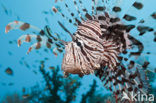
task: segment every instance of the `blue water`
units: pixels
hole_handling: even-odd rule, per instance
[[[43,52],[43,49],[39,50],[39,54],[35,51],[32,51],[28,56],[26,53],[28,49],[31,44],[25,44],[20,47],[17,47],[17,45],[16,41],[20,35],[24,34],[26,33],[19,30],[16,30],[12,31],[7,34],[5,34],[5,26],[10,22],[16,20],[27,22],[36,26],[40,28],[44,28],[44,26],[48,24],[45,20],[45,16],[46,17],[50,20],[49,24],[53,31],[54,30],[60,32],[62,32],[62,37],[68,41],[72,39],[67,35],[66,35],[64,31],[60,28],[58,27],[56,20],[61,19],[59,15],[55,16],[48,16],[42,13],[43,11],[47,11],[51,10],[53,5],[54,5],[54,1],[50,0],[0,0],[0,54],[0,100],[7,94],[9,94],[15,92],[21,92],[22,87],[24,87],[28,88],[35,85],[37,83],[42,87],[41,81],[43,80],[41,75],[39,72],[37,75],[33,73],[33,70],[38,71],[39,61],[37,60],[42,60],[46,57],[48,57],[51,59],[45,64],[48,66],[52,65],[56,66],[57,65],[61,65],[61,62],[63,57],[64,56],[60,55],[56,58],[51,52],[47,53]],[[148,56],[148,60],[150,61],[152,65],[150,65],[153,69],[156,65],[155,63],[156,59],[156,43],[150,42],[153,41],[153,34],[149,34],[139,38],[139,40],[143,41],[145,46],[149,48],[144,48],[153,52],[152,56]],[[82,79],[83,85],[80,89],[79,96],[78,94],[77,102],[79,102],[79,98],[81,98],[81,93],[85,92],[89,89],[89,86],[95,78],[94,76],[90,75],[91,76],[86,76]],[[153,10],[152,7],[155,7],[156,2],[155,0],[155,3],[146,6],[146,9],[148,8],[148,10],[145,10],[140,14],[142,15],[137,15],[137,17],[144,16],[148,15]],[[12,69],[14,73],[12,77],[8,75],[4,72],[7,67],[13,68]],[[73,32],[77,29],[68,25],[66,27],[70,27],[70,31]],[[133,36],[134,35],[137,34],[135,30],[131,32]],[[149,25],[155,26],[156,22],[152,24],[152,21]],[[108,91],[107,91],[103,88],[103,93],[108,93]],[[101,85],[100,87],[102,87],[102,85],[100,81],[98,81],[98,85]],[[14,85],[10,86],[8,86],[9,83],[14,83]],[[9,11],[5,12],[4,6]],[[13,44],[9,44],[9,41],[13,41]],[[18,62],[21,61],[24,63],[22,65]],[[125,4],[126,3],[131,3],[129,2],[124,2],[123,8]],[[29,64],[29,67],[26,67],[25,64]],[[122,16],[124,14],[118,14],[118,16]],[[152,84],[156,86],[156,81]],[[125,7],[126,8],[125,10],[131,7]],[[70,2],[69,5],[73,5]],[[20,58],[24,58],[23,60]],[[5,83],[6,85],[2,85]],[[129,11],[132,12],[134,11]],[[33,66],[35,65],[36,67]]]
[[[0,101],[6,94],[10,94],[16,92],[20,93],[23,87],[29,88],[30,87],[35,86],[33,85],[38,84],[42,87],[41,81],[43,81],[42,76],[39,72],[38,72],[37,76],[33,71],[33,70],[38,71],[38,68],[40,63],[39,60],[43,60],[46,57],[50,57],[50,60],[46,62],[46,65],[49,66],[54,65],[52,66],[61,65],[62,57],[63,56],[60,56],[56,58],[51,52],[47,53],[43,52],[43,49],[39,50],[39,52],[43,54],[41,55],[33,50],[28,56],[26,53],[30,45],[31,44],[25,44],[20,47],[17,47],[17,43],[16,42],[20,35],[24,34],[26,33],[21,31],[17,30],[12,31],[7,34],[5,34],[5,26],[10,22],[16,20],[18,20],[30,23],[40,28],[43,28],[46,24],[45,17],[47,16],[43,14],[42,11],[47,11],[51,9],[53,4],[52,0],[14,0],[10,1],[6,0],[1,0],[0,3],[6,7],[9,13],[7,14],[6,14],[4,9],[1,5],[0,8],[0,16],[1,14],[0,21],[0,48],[1,46],[0,53]],[[77,102],[79,102],[79,98],[81,98],[81,93],[85,93],[90,88],[86,88],[84,87],[89,87],[95,77],[91,76],[85,76],[83,79],[83,85],[80,89],[80,90]],[[51,21],[50,23],[53,29],[55,29],[59,31],[61,31],[61,29],[55,28],[55,25],[53,25],[53,21],[55,23],[56,21],[54,17],[51,16],[49,17]],[[5,69],[7,68],[10,67],[13,71],[14,72],[13,76],[10,76],[5,73]],[[29,68],[25,66],[24,62],[30,66]],[[14,83],[14,85],[10,86],[8,84],[10,83]],[[9,44],[9,41],[13,41],[13,44]],[[20,64],[19,61],[23,61],[23,65]],[[98,85],[101,85],[101,82],[99,81]],[[24,60],[20,59],[24,57]],[[37,66],[35,67],[35,69],[33,65]],[[106,93],[106,90],[103,91]],[[68,40],[67,36],[66,39]],[[11,55],[8,54],[10,53]],[[2,85],[5,84],[7,85]]]

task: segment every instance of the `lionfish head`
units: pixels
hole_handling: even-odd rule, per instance
[[[87,20],[82,22],[79,25],[77,31],[76,31],[73,36],[72,34],[68,32],[70,35],[73,41],[65,43],[65,53],[62,64],[62,70],[64,71],[65,75],[66,73],[77,74],[81,76],[83,75],[90,74],[94,73],[94,71],[100,68],[100,65],[102,61],[102,58],[101,58],[103,54],[102,53],[104,49],[103,44],[104,44],[103,39],[99,38],[99,36],[102,36],[100,25],[98,21],[94,20]],[[61,23],[62,28],[67,31],[63,26]]]
[[[62,66],[62,70],[66,73],[77,74],[81,75],[82,73],[80,64],[78,63],[77,62],[78,56],[77,58],[78,53],[76,56],[76,52],[77,53],[80,51],[78,47],[75,43],[76,42],[71,41],[73,42],[68,42],[65,46],[65,53],[63,59]]]

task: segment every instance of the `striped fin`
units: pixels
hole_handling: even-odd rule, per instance
[[[148,67],[149,63],[146,59],[142,59],[142,61],[141,59],[142,63],[137,62],[139,61],[139,58],[131,58],[126,62],[128,63],[124,62],[125,63],[125,67],[128,68],[127,73],[129,75],[129,79],[134,79],[135,84],[137,84],[136,86],[141,89],[141,92],[147,92],[148,90],[148,83],[146,77],[147,79],[146,74],[147,73],[145,73]]]
[[[119,12],[112,11],[115,13],[113,14],[119,17],[120,18],[124,18],[122,19],[125,24],[136,24],[135,26],[136,28],[131,32],[131,36],[132,35],[136,37],[136,31],[140,37],[141,36],[146,33],[149,32],[155,31],[154,30],[155,23],[151,23],[156,21],[154,19],[153,17],[153,20],[151,15],[155,13],[155,9],[154,6],[150,6],[155,3],[155,0],[151,0],[150,2],[145,0],[133,0],[127,4],[126,4],[125,0],[124,1],[124,2],[120,0],[119,0],[115,2],[114,3],[114,7],[120,7],[122,11],[123,10],[125,11]],[[127,7],[123,8],[125,4],[125,6]],[[147,11],[148,9],[148,12],[143,12],[146,11]],[[118,2],[120,1],[120,3],[116,3]],[[118,8],[115,9],[117,10],[120,8],[116,9]]]
[[[141,20],[146,18],[150,15],[155,11],[155,8],[152,8],[155,6],[150,6],[155,3],[155,0],[150,0],[150,2],[146,0],[136,0],[123,16],[124,22],[127,23],[131,23],[136,24]],[[147,11],[149,12],[144,12]]]
[[[63,48],[61,43],[57,42],[59,43],[55,42],[53,42],[52,39],[45,37],[47,36],[33,35],[22,35],[18,40],[18,44],[19,46],[23,45],[21,44],[25,42],[29,42],[33,43],[31,46],[30,47],[27,52],[28,55],[31,51],[36,49],[37,50],[44,47],[51,49],[52,49],[53,54],[56,56],[58,55],[58,52],[61,53],[63,52]],[[36,42],[34,43],[33,42]]]
[[[72,39],[72,41],[75,41],[75,39],[74,35],[62,24],[59,20],[58,23],[62,29],[70,35]],[[62,41],[61,39],[60,41]],[[66,43],[65,42],[65,44],[66,44]]]
[[[136,24],[136,28],[138,35],[138,36],[142,36],[148,32],[153,32],[153,35],[156,30],[155,29],[156,24],[153,22],[156,22],[156,18],[154,18],[154,14],[156,14],[156,11],[155,11],[153,12],[149,15],[149,16],[144,19],[141,19],[137,25]]]
[[[100,15],[104,14],[104,13],[106,9],[105,4],[104,6],[104,1],[99,0],[101,1],[98,0],[98,2],[96,2],[96,6],[95,10],[96,8],[96,14],[98,15]]]
[[[57,43],[53,40],[49,38],[46,37],[46,36],[31,34],[32,35],[28,34],[26,35],[21,35],[23,36],[19,37],[18,42],[18,46],[20,46],[25,42],[30,43],[28,42],[33,43],[29,49],[28,50],[27,54],[29,54],[31,51],[37,49],[35,50],[45,47],[51,49],[53,49],[55,47],[52,48],[52,44],[54,47],[54,43],[57,48],[57,52],[58,50],[61,54],[63,52],[62,47],[63,46],[59,43]],[[56,49],[55,52],[53,50],[54,55],[56,55]]]
[[[54,48],[52,52],[53,52],[53,53],[57,58],[58,54],[57,51],[58,53],[57,48]]]
[[[73,11],[72,13],[70,9],[69,8],[69,7],[67,3],[64,3],[66,8],[67,8],[67,10],[70,14],[74,20],[77,24],[76,23],[76,27],[78,23],[78,26],[80,24],[82,19],[80,18],[78,18],[83,16],[80,16],[82,14],[79,14],[81,12],[79,11],[78,10],[78,15],[79,15],[77,18],[77,13],[76,15]],[[78,8],[77,4],[76,7],[74,4],[75,8]],[[74,24],[75,26],[75,23]]]
[[[79,16],[82,21],[84,21],[83,15],[82,15],[80,11],[77,3],[76,0],[73,0],[73,1],[75,8],[76,9]]]
[[[31,45],[32,46],[28,49],[27,54],[29,54],[32,50],[36,49],[36,50],[41,48],[45,46],[50,49],[51,48],[51,44],[45,41],[40,41],[42,42],[33,43],[35,44]]]
[[[52,44],[53,42],[53,40],[51,39],[49,39],[45,36],[38,35],[32,34],[26,34],[28,35],[23,35],[19,37],[18,42],[18,46],[20,46],[25,42],[29,43],[29,42],[33,43],[34,42],[39,42],[43,41],[47,42],[47,47],[49,48],[48,44]]]
[[[44,28],[45,37],[46,36],[49,38],[53,39],[55,41],[59,41],[60,40],[60,36],[58,34],[54,33],[57,37],[53,36],[52,34],[53,34],[49,26],[47,24]]]
[[[76,23],[73,23],[76,27],[78,23],[79,24],[79,20],[75,17],[76,15],[72,12],[71,11],[69,8],[67,3],[64,3],[66,8],[67,8],[67,10],[70,14],[72,18],[73,18],[75,22],[78,22]],[[73,20],[69,19],[69,22],[72,23],[72,21]]]
[[[119,0],[104,0],[104,5],[106,8],[106,13],[107,11],[110,15],[112,12],[112,6],[116,4],[113,3]]]
[[[78,24],[80,24],[80,21],[83,19],[81,18],[81,20],[79,20],[76,16],[76,14],[74,14],[74,12],[71,12],[71,10],[69,8],[68,4],[66,2],[63,2],[63,5],[65,5],[66,9],[70,14],[71,15],[72,19],[62,12],[60,10],[58,10],[58,7],[59,7],[59,9],[61,8],[59,6],[54,6],[52,9],[54,13],[57,13],[61,15],[65,19],[66,19],[66,21],[67,21],[75,26],[77,26]],[[80,13],[80,11],[78,13],[80,17],[80,14],[79,14]],[[74,2],[75,5],[76,1]],[[77,7],[77,4],[76,7]],[[57,8],[56,8],[57,7]],[[82,16],[81,16],[82,17]],[[74,20],[74,21],[73,21]],[[76,23],[75,23],[76,22]]]
[[[84,6],[81,0],[78,0],[80,5],[80,8],[82,9],[84,16],[85,14],[84,13],[88,12],[86,8]]]
[[[137,38],[137,41],[140,41],[138,42],[134,41],[136,40],[131,40],[135,42],[131,44],[133,45],[132,46],[137,49],[134,50],[137,50],[138,48],[138,52],[132,52],[129,54],[137,57],[140,56],[144,51],[145,55],[147,52],[151,53],[155,47],[154,48],[155,43],[154,43],[156,39],[155,32],[155,28],[156,24],[153,22],[156,22],[155,16],[154,15],[156,11],[155,10],[155,6],[151,6],[156,2],[154,0],[150,0],[150,2],[145,0],[136,0],[129,9],[126,14],[127,14],[133,17],[132,18],[127,16],[123,16],[124,20],[124,23],[129,24],[136,24],[135,27],[130,33],[133,37]],[[133,19],[134,16],[137,19]],[[148,12],[143,12],[146,11],[147,11],[148,9]],[[141,44],[140,40],[141,41],[143,42]],[[144,39],[147,38],[149,39]],[[150,54],[149,56],[151,57]],[[149,47],[150,45],[150,49]]]
[[[84,7],[82,0],[79,0],[80,8],[82,9],[83,13],[83,14],[85,17],[86,18],[90,20],[94,19],[93,18],[89,13],[87,9],[86,7],[85,9],[85,5]]]
[[[63,44],[61,44],[62,40],[61,42],[60,38],[58,34],[56,34],[56,37],[52,35],[52,33],[49,27],[47,26],[45,26],[44,30],[38,28],[34,26],[27,23],[26,23],[19,21],[15,21],[10,23],[6,26],[6,30],[5,30],[7,34],[10,30],[12,30],[19,29],[23,31],[30,31],[37,34],[29,34],[20,36],[18,40],[18,46],[20,46],[25,42],[30,42],[35,44],[31,45],[31,46],[28,51],[27,54],[31,51],[35,49],[39,49],[43,47],[48,47],[46,48],[52,49],[52,46],[54,43],[57,49],[57,51],[61,52],[60,53],[64,51],[62,51],[63,47]],[[35,35],[38,34],[40,35]]]
[[[95,0],[92,0],[92,16],[95,15]]]
[[[28,23],[27,23],[20,21],[13,21],[15,22],[11,22],[6,26],[5,31],[5,33],[7,33],[11,30],[19,29],[23,31],[29,31],[34,32],[38,34],[44,34],[43,30],[35,26],[31,25]]]
[[[129,0],[131,1],[127,0],[111,0],[111,6],[107,9],[109,9],[109,14],[114,15],[112,16],[119,17],[120,19],[124,16],[122,15],[126,15],[124,14],[128,12],[127,11],[132,5],[136,0]]]
[[[72,23],[72,21],[73,20],[69,19],[69,17],[68,17],[63,13],[59,11],[56,7],[52,7],[53,12],[56,13],[60,14],[63,18],[64,18],[70,23]]]
[[[141,18],[146,18],[144,21],[148,21],[142,24],[141,23],[137,24],[136,28],[138,32],[139,35],[143,35],[144,33],[153,31],[153,29],[150,24],[153,24],[154,25],[154,23],[151,23],[154,22],[156,22],[150,18],[152,17],[151,16],[147,18],[147,16],[148,15],[155,9],[152,8],[148,8],[150,12],[147,12],[149,13],[144,16],[142,16],[142,13],[140,16],[140,9],[142,12],[146,10],[144,8],[145,6],[147,11],[147,7],[149,7],[149,6],[151,3],[152,2],[144,3],[146,1],[142,0],[137,0],[134,2],[133,0],[132,5],[127,12],[129,14],[127,15],[132,14],[137,15],[141,17],[132,17],[132,18],[127,16],[126,14],[124,17],[124,18],[128,20],[129,18],[129,21],[125,21],[127,20],[123,21],[127,24],[135,24],[141,21],[143,19]],[[135,37],[136,37],[135,33],[136,35],[135,30],[133,34],[133,31],[131,34],[133,35],[134,33]],[[118,3],[122,6],[121,7],[123,6],[121,4],[123,3]],[[130,4],[126,5],[127,7],[125,8],[128,8],[128,5]],[[116,15],[119,16],[120,18],[123,16]],[[152,22],[150,22],[149,23],[150,19]],[[149,24],[150,25],[145,25],[147,24],[145,23]],[[124,3],[126,3],[125,1]],[[119,5],[118,7],[120,7]],[[142,10],[143,8],[144,10]],[[116,4],[117,6],[117,3]],[[144,4],[146,5],[143,5]]]
[[[155,28],[156,24],[153,22],[156,22],[156,18],[155,20],[152,15],[156,12],[151,13],[148,17],[147,17],[138,23],[136,26],[130,33],[133,37],[133,38],[134,39],[134,37],[137,38],[137,41],[139,41],[139,42],[135,42],[136,40],[131,40],[133,41],[136,43],[132,43],[133,48],[134,47],[137,47],[139,49],[138,53],[132,53],[137,55],[139,56],[138,54],[141,54],[143,51],[146,55],[147,52],[150,53],[149,56],[153,54],[151,53],[155,53],[153,52],[152,52],[155,47],[155,45],[154,47],[156,39],[155,32],[156,31]],[[141,44],[140,40],[141,41],[143,42]],[[147,39],[144,38],[149,38]],[[131,37],[129,38],[131,39]],[[140,53],[139,52],[140,50]]]
[[[99,21],[101,29],[102,34],[106,35],[110,33],[106,32],[108,31],[107,28],[108,30],[110,18],[108,13],[106,12],[103,13],[105,14],[100,14],[95,16],[95,20]]]
[[[131,41],[132,43],[131,45],[132,45],[132,50],[135,50],[135,51],[132,51],[130,52],[129,56],[132,56],[133,55],[133,56],[140,56],[144,49],[143,43],[136,39],[132,36],[129,35],[129,37],[128,37]],[[137,50],[137,51],[136,51]]]
[[[96,72],[96,76],[98,76],[101,80],[106,88],[113,92],[116,96],[117,94],[118,99],[116,100],[120,101],[122,96],[123,92],[129,93],[133,91],[136,92],[140,91],[141,92],[146,92],[146,88],[144,90],[144,87],[146,87],[145,83],[143,84],[142,80],[146,78],[141,78],[140,79],[141,75],[145,75],[143,71],[141,71],[135,67],[133,68],[134,70],[131,69],[131,71],[127,68],[122,65],[118,67],[113,71],[112,71],[108,68],[103,68],[101,71],[101,69]]]
[[[97,15],[97,6],[101,12],[102,10],[98,7],[102,7],[103,10],[104,8],[103,9],[105,2],[104,4],[104,0],[100,1],[102,0],[98,1],[100,0],[92,0],[92,10],[91,8],[92,12],[92,16]]]

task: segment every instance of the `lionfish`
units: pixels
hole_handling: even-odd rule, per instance
[[[67,22],[77,28],[76,32],[72,33],[68,29],[61,21],[57,22],[62,29],[68,34],[69,34],[72,39],[73,40],[68,42],[61,39],[59,33],[54,33],[57,35],[52,35],[52,32],[49,26],[45,26],[45,29],[40,29],[34,26],[24,22],[19,21],[15,21],[10,23],[6,26],[6,33],[11,30],[15,29],[19,29],[25,31],[31,29],[35,34],[29,34],[23,35],[18,39],[18,43],[19,47],[23,42],[36,42],[29,48],[28,53],[34,49],[39,49],[44,46],[53,50],[53,53],[57,56],[57,52],[61,52],[65,51],[62,64],[62,69],[67,77],[69,73],[70,74],[77,74],[80,76],[91,74],[95,74],[103,83],[105,87],[111,91],[119,98],[116,99],[120,102],[123,92],[128,93],[133,92],[137,93],[138,92],[147,93],[147,87],[145,71],[149,64],[149,61],[142,61],[145,63],[139,64],[136,62],[139,57],[143,55],[143,53],[150,54],[150,52],[144,50],[144,46],[142,42],[137,39],[145,34],[145,33],[150,32],[154,34],[154,37],[156,37],[155,27],[149,23],[156,23],[156,14],[154,7],[150,8],[151,3],[155,3],[154,0],[147,1],[143,0],[83,0],[69,0],[74,5],[75,9],[73,13],[66,0],[61,2],[64,6],[70,15],[70,18],[64,13],[60,10],[62,6],[57,5],[58,1],[56,4],[57,6],[52,7],[52,11],[56,14],[58,14]],[[90,10],[85,7],[85,2],[87,2],[87,5],[90,6]],[[133,30],[135,30],[135,36],[132,36]],[[154,43],[156,40],[156,38],[154,38]],[[147,10],[146,14],[143,13]],[[53,47],[55,44],[56,48]]]

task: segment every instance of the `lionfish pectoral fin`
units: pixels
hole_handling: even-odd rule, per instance
[[[19,21],[15,21],[10,23],[6,26],[5,32],[7,33],[11,30],[19,29],[23,31],[32,30],[33,33],[37,33],[39,35],[33,34],[28,34],[20,36],[17,42],[18,46],[20,46],[25,42],[29,43],[33,43],[33,45],[31,45],[31,46],[28,50],[27,54],[29,54],[29,52],[35,49],[39,49],[43,47],[46,47],[50,49],[52,48],[52,44],[55,44],[53,43],[58,44],[55,46],[59,46],[59,49],[57,49],[61,52],[63,51],[61,47],[62,47],[61,43],[59,43],[59,41],[65,44],[66,44],[68,43],[62,40],[60,40],[60,38],[58,34],[55,35],[58,37],[53,37],[55,36],[51,35],[50,27],[49,26],[45,26],[44,30],[38,28],[34,26],[27,23],[26,23]],[[56,56],[57,55],[56,51],[54,48],[53,52]],[[58,42],[59,44],[56,43]]]
[[[11,22],[7,25],[5,29],[5,33],[7,33],[11,30],[19,29],[20,30],[24,31],[31,30],[31,31],[36,33],[39,34],[40,34],[42,30],[39,28],[35,26],[31,25],[28,23],[27,23],[20,21],[15,21]]]
[[[51,48],[51,44],[45,41],[41,41],[36,43],[35,43],[32,45],[31,46],[28,50],[27,53],[28,55],[32,50],[37,49],[35,50],[42,48],[42,47],[46,47],[50,49]]]
[[[52,50],[53,54],[57,57],[59,53],[62,53],[65,45],[67,45],[67,42],[66,42],[62,40],[59,40],[62,42],[55,43],[55,46]]]
[[[63,40],[58,40],[61,42],[65,45],[66,45],[68,44],[69,43]]]
[[[29,42],[33,43],[34,42],[47,41],[48,43],[48,38],[44,36],[37,35],[33,34],[25,34],[27,35],[23,35],[19,37],[18,42],[18,46],[22,46],[20,45],[25,42],[29,43]]]
[[[52,43],[52,39],[49,39],[45,36],[38,35],[32,34],[26,34],[28,35],[23,35],[19,37],[18,42],[18,46],[21,46],[24,42],[29,43],[34,43],[29,49],[27,53],[27,54],[34,49],[38,49],[44,46],[48,48],[51,48],[53,41]]]

